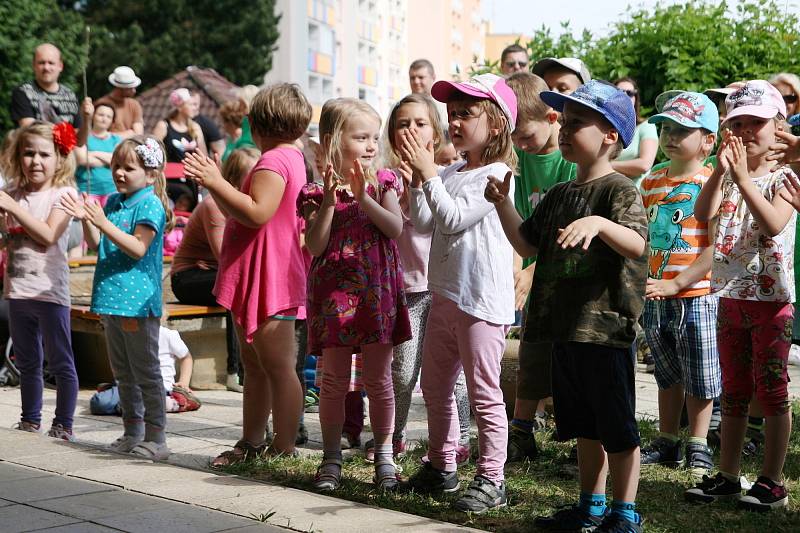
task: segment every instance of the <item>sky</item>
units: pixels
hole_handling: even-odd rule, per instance
[[[566,0],[562,2],[555,2],[551,0],[483,0],[483,18],[492,22],[492,33],[520,33],[529,35],[543,24],[551,29],[554,35],[561,34],[560,21],[569,20],[573,33],[578,34],[586,27],[596,35],[606,35],[610,24],[624,17],[630,6],[638,6],[651,7],[657,4],[658,0]],[[798,6],[795,0],[787,0],[786,4],[789,11],[798,12]],[[662,4],[673,4],[681,2],[674,0],[662,0]]]

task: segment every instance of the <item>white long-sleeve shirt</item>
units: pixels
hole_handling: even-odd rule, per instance
[[[503,163],[495,163],[465,172],[458,171],[467,163],[458,162],[442,170],[439,176],[428,179],[421,188],[410,188],[410,203],[411,219],[419,232],[433,231],[428,272],[428,286],[430,290],[455,302],[459,309],[477,318],[496,324],[512,324],[514,320],[513,250],[503,231],[499,217],[494,206],[483,197],[489,175],[502,180],[510,168]],[[513,179],[509,195],[513,198]]]

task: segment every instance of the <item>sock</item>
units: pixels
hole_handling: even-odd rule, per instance
[[[519,431],[523,433],[533,433],[534,421],[530,420],[515,418],[511,420],[511,428],[515,430]]]
[[[633,523],[639,523],[639,518],[635,510],[636,506],[635,502],[622,502],[614,500],[611,504],[611,513],[619,516]]]
[[[727,480],[731,482],[739,482],[739,475],[737,474],[731,474],[720,470],[720,474]]]
[[[606,494],[595,494],[580,492],[579,501],[578,505],[580,509],[586,511],[592,516],[597,516],[595,517],[603,516],[606,510]]]
[[[375,460],[374,460],[376,476],[380,478],[386,475],[392,475],[397,471],[393,462],[393,446],[390,442],[386,444],[375,444]]]
[[[668,441],[672,444],[676,444],[681,439],[676,435],[675,435],[663,432],[659,432],[659,437]]]
[[[748,422],[747,427],[750,431],[759,433],[763,432],[764,422],[764,418],[760,417],[748,417]]]
[[[689,437],[688,440],[688,444],[697,444],[702,445],[707,447],[707,438],[697,437]]]
[[[546,418],[547,414],[545,410],[539,411],[537,410],[535,413],[535,417],[540,418]]]

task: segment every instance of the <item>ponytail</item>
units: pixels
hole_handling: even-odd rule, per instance
[[[175,216],[173,211],[170,207],[166,187],[166,178],[163,169],[159,169],[151,171],[154,173],[154,192],[155,194],[161,202],[165,212],[166,221],[165,225],[164,234],[169,233],[175,226]]]

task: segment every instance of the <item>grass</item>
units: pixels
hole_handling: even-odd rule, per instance
[[[535,461],[505,467],[509,506],[480,516],[473,516],[455,511],[450,507],[457,495],[429,497],[410,493],[384,494],[376,490],[371,482],[374,467],[359,456],[345,460],[342,486],[333,495],[339,498],[486,530],[512,533],[532,530],[532,517],[552,513],[557,506],[577,500],[578,490],[576,468],[569,463],[570,444],[554,442],[551,431],[537,435],[540,446],[540,457]],[[788,510],[762,514],[737,510],[732,502],[700,507],[683,501],[683,490],[693,484],[691,474],[685,469],[676,470],[660,467],[642,469],[637,506],[645,520],[646,532],[733,531],[738,533],[755,532],[800,532],[800,432],[793,430],[784,472],[790,495]],[[230,467],[227,472],[304,490],[312,490],[311,483],[319,462],[319,457],[262,459]],[[424,447],[418,446],[399,462],[405,478],[414,473],[419,467]],[[752,482],[758,474],[761,456],[743,461],[742,472]],[[657,428],[653,421],[641,420],[640,425],[642,441],[646,443],[656,434]],[[463,489],[475,474],[475,465],[473,461],[459,469]],[[800,403],[794,403],[795,417],[800,414]]]

